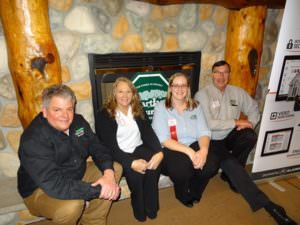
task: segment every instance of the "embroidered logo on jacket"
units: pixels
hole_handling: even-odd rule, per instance
[[[80,129],[79,127],[76,131],[75,129],[75,136],[79,137],[83,135],[84,135],[84,129],[82,126]]]

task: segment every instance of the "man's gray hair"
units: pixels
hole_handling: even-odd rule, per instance
[[[76,97],[72,89],[66,85],[62,84],[55,84],[44,89],[42,95],[42,101],[43,107],[48,108],[49,105],[52,98],[56,96],[59,97],[72,99],[71,100],[75,108],[76,101]]]

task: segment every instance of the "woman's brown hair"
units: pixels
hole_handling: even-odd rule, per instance
[[[117,78],[113,85],[113,89],[112,92],[108,98],[104,105],[104,108],[107,110],[111,117],[115,118],[117,105],[116,99],[115,97],[116,93],[116,89],[119,83],[122,82],[126,83],[129,87],[132,92],[132,100],[130,104],[132,108],[132,112],[134,117],[139,117],[143,119],[145,118],[144,112],[141,104],[139,95],[138,94],[137,90],[129,79],[125,77],[121,77]]]
[[[186,98],[187,107],[188,109],[192,109],[196,108],[198,104],[197,103],[194,99],[192,99],[191,95],[190,84],[190,80],[188,76],[186,74],[178,72],[172,75],[169,80],[169,85],[166,98],[165,103],[166,108],[172,108],[172,95],[171,88],[173,84],[174,79],[178,77],[183,77],[186,79],[187,83],[188,92]]]

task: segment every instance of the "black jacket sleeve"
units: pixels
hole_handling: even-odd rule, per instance
[[[148,147],[155,153],[161,152],[162,150],[162,148],[157,136],[156,135],[148,119],[146,117],[145,119],[137,118],[136,120],[140,131],[142,140],[144,144]]]
[[[101,110],[103,111],[98,112],[96,121],[96,132],[100,140],[112,151],[113,159],[120,163],[124,168],[131,168],[132,161],[136,159],[131,155],[121,150],[117,142],[117,124],[114,118],[111,118],[106,109]]]

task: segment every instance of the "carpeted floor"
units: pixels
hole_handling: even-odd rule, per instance
[[[209,184],[200,203],[196,205],[192,208],[188,208],[184,206],[175,199],[173,189],[169,188],[160,190],[160,210],[156,219],[152,220],[148,219],[143,223],[139,222],[134,219],[129,199],[124,200],[114,203],[109,214],[107,225],[135,225],[139,224],[150,225],[233,225],[276,225],[276,222],[263,209],[253,213],[248,205],[241,195],[232,192],[226,183],[216,176]],[[273,201],[283,206],[291,217],[300,224],[300,179],[296,177],[276,181],[276,183],[286,190],[283,193],[266,182],[258,185]]]

